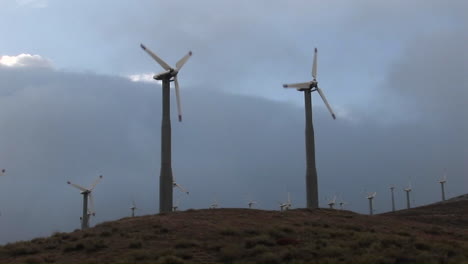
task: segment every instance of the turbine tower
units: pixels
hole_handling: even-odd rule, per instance
[[[248,203],[248,208],[251,209],[252,209],[253,205],[257,203],[256,202],[252,200],[251,199]]]
[[[369,205],[370,215],[373,215],[374,210],[373,209],[373,200],[376,195],[376,192],[375,192],[371,194],[367,194],[369,195],[366,197],[369,201]]]
[[[411,183],[409,183],[409,186],[403,190],[406,192],[407,208],[408,209],[412,208],[410,206],[410,193],[412,190]]]
[[[445,190],[444,186],[447,180],[447,174],[445,170],[444,172],[444,177],[440,180],[439,181],[440,185],[441,184],[442,197],[442,201],[443,201],[447,200],[445,198]]]
[[[132,207],[130,207],[131,211],[131,217],[135,217],[135,210],[136,210],[138,209],[134,200],[132,200]]]
[[[328,201],[328,204],[330,209],[334,209],[334,206],[336,202],[336,197],[335,195],[333,199]]]
[[[292,205],[290,197],[290,193],[288,191],[288,198],[287,202],[283,203],[279,203],[280,209],[280,211],[288,210],[290,209]]]
[[[395,204],[394,195],[394,191],[395,187],[392,185],[390,188],[391,192],[391,196],[392,208],[392,212],[395,212]]]
[[[83,214],[81,218],[81,229],[85,229],[89,228],[89,218],[91,215],[95,215],[94,207],[94,203],[92,193],[93,190],[103,177],[101,174],[89,188],[86,188],[76,184],[72,183],[69,180],[67,183],[72,186],[80,190],[82,195],[83,195]],[[88,202],[89,204],[89,208],[91,209],[88,209]]]
[[[165,71],[153,76],[154,79],[162,81],[162,114],[161,137],[161,158],[160,179],[159,212],[171,212],[173,205],[173,181],[171,161],[171,132],[170,109],[170,83],[172,80],[175,84],[175,88],[177,105],[179,122],[182,122],[182,115],[180,99],[179,85],[177,77],[180,70],[193,53],[191,51],[176,63],[176,68],[171,67],[154,53],[141,44],[141,48],[149,54]]]
[[[318,87],[318,83],[316,79],[317,75],[317,48],[315,48],[312,70],[312,74],[313,80],[309,82],[289,84],[284,84],[283,88],[295,88],[299,91],[304,92],[305,106],[305,120],[306,124],[305,129],[306,157],[306,185],[307,207],[314,209],[319,207],[317,175],[315,156],[315,151],[314,132],[312,120],[312,109],[311,94],[314,90],[318,92],[334,119],[337,119],[322,90]]]

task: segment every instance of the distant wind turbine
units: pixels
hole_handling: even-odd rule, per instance
[[[283,203],[279,203],[280,209],[280,211],[289,210],[292,206],[290,195],[289,191],[288,194],[288,198],[287,202]]]
[[[370,215],[373,215],[374,210],[373,207],[373,199],[375,198],[376,194],[376,192],[375,192],[371,194],[369,193],[366,198],[369,200],[369,205]]]
[[[334,209],[334,206],[336,202],[336,194],[333,199],[329,200],[328,203],[330,209]]]
[[[409,182],[409,184],[407,188],[404,188],[405,193],[406,192],[407,208],[408,209],[410,209],[411,208],[410,203],[410,192],[412,191],[411,182]]]
[[[82,195],[83,195],[83,215],[81,218],[81,228],[84,229],[89,228],[89,218],[91,215],[95,215],[94,206],[94,202],[92,194],[92,192],[96,186],[100,181],[103,177],[101,174],[89,188],[87,188],[83,187],[77,184],[71,183],[69,180],[67,183],[72,186],[80,190]],[[89,210],[88,207],[88,202],[89,204]]]
[[[442,197],[442,201],[445,201],[446,200],[445,195],[445,190],[444,186],[447,180],[447,173],[445,169],[444,171],[444,175],[442,179],[438,181],[441,185]]]
[[[394,195],[394,191],[395,187],[393,185],[390,187],[391,193],[391,198],[392,208],[392,212],[395,212],[395,204]]]
[[[312,70],[312,74],[313,80],[309,82],[289,84],[284,84],[283,88],[295,88],[299,91],[304,92],[305,104],[305,116],[306,126],[305,130],[306,152],[306,186],[307,208],[318,208],[319,206],[317,175],[315,156],[315,151],[314,132],[312,120],[312,109],[311,94],[314,90],[318,92],[331,114],[333,119],[337,119],[321,88],[318,87],[318,83],[316,79],[317,75],[317,48],[315,48]]]
[[[162,115],[161,138],[161,160],[160,179],[159,212],[171,212],[173,205],[173,180],[171,160],[171,132],[170,109],[170,83],[172,80],[175,84],[175,89],[177,104],[179,122],[182,122],[182,115],[180,97],[178,78],[178,74],[180,70],[193,53],[191,51],[176,63],[176,68],[173,68],[142,44],[141,43],[141,48],[149,54],[165,71],[161,73],[154,75],[153,79],[162,81]]]
[[[132,207],[130,207],[131,211],[131,216],[134,217],[135,217],[135,210],[136,210],[140,209],[136,206],[136,204],[134,200],[132,200]]]

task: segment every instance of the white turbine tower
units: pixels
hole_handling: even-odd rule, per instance
[[[395,212],[395,204],[394,195],[394,191],[395,187],[392,185],[391,187],[390,185],[391,195],[392,211],[393,212]]]
[[[162,81],[162,115],[161,138],[161,160],[160,179],[159,212],[171,212],[173,205],[173,181],[171,159],[171,132],[170,109],[170,83],[172,80],[175,84],[175,88],[177,105],[179,121],[182,122],[182,115],[180,97],[179,85],[177,76],[180,70],[193,53],[191,51],[176,63],[176,68],[173,68],[142,44],[141,43],[141,48],[149,54],[165,71],[161,73],[154,75],[153,79]]]
[[[412,191],[411,182],[409,182],[409,184],[407,188],[404,188],[405,193],[406,192],[407,208],[408,209],[410,209],[411,208],[410,203],[410,192]]]
[[[178,210],[179,206],[179,199],[177,199],[175,204],[173,205],[172,210],[174,212]]]
[[[446,200],[445,195],[445,186],[444,186],[447,180],[447,174],[445,169],[443,178],[439,180],[439,182],[441,185],[442,197],[442,201],[445,201]]]
[[[80,190],[82,195],[83,195],[83,215],[81,218],[81,228],[84,229],[89,228],[89,219],[91,215],[95,216],[94,206],[94,202],[92,194],[92,192],[96,186],[100,181],[103,177],[101,174],[89,188],[86,188],[76,184],[72,183],[69,180],[67,183],[72,186]],[[88,207],[88,202],[89,204],[89,210]]]
[[[372,193],[373,194],[369,193],[366,198],[369,200],[369,205],[370,215],[373,215],[374,210],[373,207],[373,200],[376,195],[376,192]]]
[[[336,194],[333,199],[329,200],[328,203],[330,209],[334,209],[334,206],[336,202],[336,197],[337,199]]]
[[[309,82],[289,84],[284,84],[283,88],[295,88],[299,91],[304,92],[305,104],[305,119],[306,123],[305,132],[306,154],[306,186],[307,208],[319,208],[317,173],[315,159],[315,151],[314,132],[312,120],[312,109],[311,94],[314,90],[318,92],[334,119],[337,119],[325,96],[321,88],[318,87],[318,83],[316,79],[317,75],[317,48],[315,48],[312,70],[312,74],[313,80]]]
[[[136,210],[140,209],[136,206],[136,204],[134,200],[132,200],[132,207],[130,207],[131,211],[131,217],[135,217],[135,210]]]
[[[290,195],[289,191],[288,194],[288,198],[287,202],[283,203],[279,203],[280,209],[280,211],[289,210],[292,206]]]
[[[215,209],[219,208],[219,204],[217,198],[215,198],[213,203],[211,204],[209,208],[211,209]]]
[[[256,202],[257,201],[249,200],[248,204],[248,208],[251,209],[252,209],[253,205],[257,204],[256,203]]]

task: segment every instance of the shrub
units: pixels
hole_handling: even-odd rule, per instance
[[[234,229],[230,228],[226,228],[220,231],[220,233],[221,235],[226,236],[236,236],[240,235],[239,232]]]
[[[183,264],[184,262],[184,260],[180,258],[175,256],[169,255],[170,256],[166,256],[158,260],[157,263],[168,264]]]
[[[182,240],[180,241],[175,244],[175,248],[189,248],[194,247],[199,245],[198,242],[191,240]]]
[[[100,237],[109,237],[113,234],[112,233],[108,231],[104,231],[100,233]]]
[[[142,248],[142,244],[141,241],[132,241],[134,242],[130,242],[129,247],[130,248],[134,249],[141,248]]]
[[[257,245],[259,245],[272,246],[276,244],[274,240],[273,241],[270,237],[263,235],[255,237],[246,240],[245,243],[245,247],[247,248],[251,248]]]
[[[279,256],[271,252],[267,252],[257,257],[256,263],[262,263],[262,264],[266,263],[271,264],[282,263],[282,258]]]
[[[243,248],[237,245],[229,245],[220,249],[220,260],[223,262],[232,262],[236,260],[236,259],[240,259],[243,256],[244,252]]]

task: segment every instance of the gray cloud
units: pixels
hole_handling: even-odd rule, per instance
[[[8,174],[0,178],[1,242],[13,241],[48,234],[54,231],[68,231],[78,227],[81,204],[81,197],[78,191],[66,185],[67,180],[88,186],[100,173],[106,178],[97,186],[95,196],[97,216],[92,223],[116,219],[129,215],[132,198],[146,213],[156,213],[159,166],[160,90],[156,84],[136,83],[123,78],[83,73],[70,73],[41,68],[4,68],[0,69],[0,125],[2,129],[0,136],[0,159]],[[173,170],[178,182],[190,190],[190,199],[176,192],[181,208],[207,208],[216,196],[222,207],[246,207],[247,196],[257,200],[263,209],[276,209],[278,201],[286,199],[286,193],[290,191],[295,207],[304,207],[304,176],[303,111],[301,107],[255,97],[235,95],[202,87],[190,87],[183,90],[182,96],[185,118],[183,123],[173,122]],[[410,176],[413,184],[416,203],[422,204],[438,200],[438,186],[436,181],[445,166],[449,172],[448,194],[453,195],[466,192],[462,186],[466,186],[466,143],[455,140],[464,138],[463,131],[451,131],[434,127],[430,122],[381,124],[374,116],[366,117],[356,110],[356,114],[364,117],[357,121],[332,120],[324,108],[315,108],[316,142],[321,204],[325,206],[325,197],[339,194],[351,204],[350,209],[366,213],[365,191],[377,191],[376,207],[379,213],[389,209],[385,195],[391,183],[403,188]],[[433,140],[451,136],[450,140]]]

